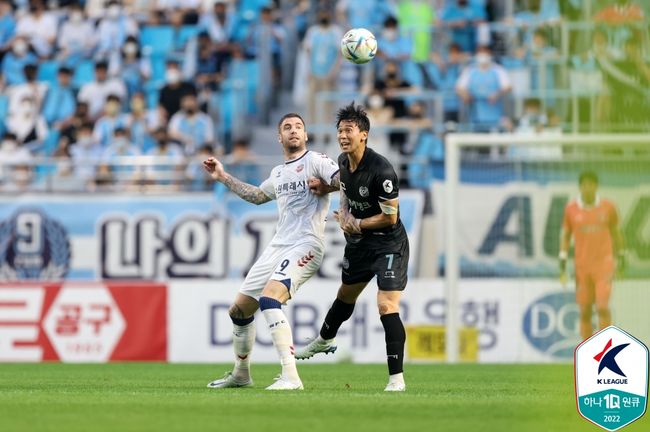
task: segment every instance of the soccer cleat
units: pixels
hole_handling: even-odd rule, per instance
[[[334,344],[336,339],[326,340],[322,339],[322,337],[318,336],[307,345],[296,353],[295,356],[296,359],[308,359],[312,357],[318,353],[324,353],[326,354],[333,353],[337,350],[337,346]]]
[[[393,382],[389,382],[385,388],[384,391],[389,392],[404,392],[406,388],[405,382],[401,381],[395,381]]]
[[[302,383],[300,379],[294,380],[290,380],[282,376],[274,378],[275,382],[267,387],[266,386],[266,390],[303,390],[304,388]]]
[[[206,386],[209,388],[229,388],[248,387],[253,385],[253,381],[250,377],[246,380],[238,380],[230,371],[224,374],[223,378],[218,379],[211,382]]]

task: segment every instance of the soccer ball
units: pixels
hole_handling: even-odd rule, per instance
[[[377,42],[373,34],[368,30],[364,28],[350,29],[344,36],[341,41],[341,52],[346,59],[356,64],[363,64],[369,62],[375,57],[377,50]]]

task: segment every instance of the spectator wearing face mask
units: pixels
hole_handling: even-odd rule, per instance
[[[488,132],[498,130],[501,126],[504,119],[503,97],[511,90],[510,79],[505,69],[492,61],[491,53],[488,47],[480,47],[475,57],[475,64],[464,69],[457,82],[456,89],[468,110],[469,120],[473,130],[477,132]]]
[[[48,127],[46,121],[39,113],[36,107],[36,104],[33,98],[29,96],[25,96],[20,102],[18,106],[14,112],[10,113],[7,119],[7,130],[15,135],[18,141],[23,144],[30,146],[36,146],[44,141],[48,133]]]
[[[14,133],[6,132],[0,144],[0,191],[5,192],[20,192],[26,190],[31,180],[32,173],[31,166],[33,162],[33,156],[26,148],[20,145]]]
[[[159,98],[159,104],[163,109],[167,118],[170,119],[180,108],[180,102],[182,97],[188,94],[196,94],[196,88],[193,83],[187,81],[183,81],[181,70],[177,61],[172,60],[167,62],[166,67],[165,78],[166,84],[161,90]]]
[[[70,146],[70,153],[74,166],[75,175],[88,186],[93,184],[97,169],[102,157],[102,149],[95,139],[93,133],[93,125],[90,123],[85,123],[80,126],[77,132],[76,140],[74,144]]]
[[[104,109],[104,114],[96,121],[94,128],[94,138],[102,147],[106,147],[110,143],[113,138],[115,130],[126,127],[127,123],[126,119],[120,112],[120,98],[114,95],[110,95],[107,99]]]
[[[58,49],[57,58],[71,66],[75,65],[82,59],[91,57],[97,44],[97,39],[94,32],[94,27],[90,20],[87,20],[81,7],[78,3],[74,3],[69,7],[68,18],[62,25],[58,38]]]
[[[141,48],[136,37],[129,36],[121,49],[120,56],[113,56],[109,64],[109,75],[116,76],[120,76],[122,80],[126,85],[128,98],[137,92],[143,91],[144,82],[150,78],[152,73],[150,60],[142,57]]]
[[[136,147],[143,153],[148,152],[155,144],[152,135],[155,130],[159,128],[162,122],[157,110],[148,110],[146,106],[146,101],[143,93],[137,93],[132,96],[130,103],[130,109],[128,113],[124,115],[126,125],[127,129],[131,131],[131,140]]]
[[[519,133],[525,133],[540,132],[544,129],[548,122],[547,115],[543,112],[540,100],[532,98],[524,100],[524,111],[519,120],[515,131]]]
[[[10,115],[16,112],[25,98],[28,98],[33,101],[34,109],[38,112],[40,112],[43,100],[47,91],[47,84],[37,80],[37,66],[33,64],[29,64],[24,67],[23,71],[26,81],[26,82],[14,85],[8,87],[7,92],[9,99],[9,105],[8,107]]]
[[[6,86],[24,83],[26,79],[24,75],[24,67],[29,64],[35,64],[38,60],[35,54],[31,52],[29,44],[26,38],[22,37],[16,37],[11,46],[11,51],[5,54],[2,60],[1,71],[1,78]]]
[[[398,22],[396,18],[391,16],[385,20],[383,29],[378,40],[378,51],[377,56],[383,60],[399,62],[407,61],[411,59],[412,49],[412,42],[409,38],[401,34],[398,26]]]
[[[51,85],[47,91],[44,101],[42,113],[49,125],[55,126],[53,128],[59,129],[65,120],[74,114],[76,103],[76,99],[71,85],[72,75],[72,70],[66,67],[61,67],[57,74],[57,82]]]
[[[117,95],[122,101],[127,95],[127,91],[124,82],[119,78],[108,78],[108,63],[104,61],[98,61],[95,66],[95,77],[94,81],[84,84],[81,88],[78,95],[78,101],[88,103],[90,117],[95,119],[99,116],[109,95]]]
[[[128,186],[142,179],[141,168],[136,166],[129,158],[141,155],[140,151],[131,143],[129,133],[126,129],[120,128],[115,130],[115,135],[108,148],[105,149],[102,155],[102,161],[98,169],[98,175],[106,176],[115,180],[120,187]]]
[[[59,141],[63,140],[67,140],[68,143],[73,143],[76,139],[79,128],[84,124],[88,123],[92,124],[92,120],[89,115],[88,104],[84,102],[78,102],[75,108],[74,113],[59,124],[55,126],[60,132],[60,137]]]
[[[332,91],[336,89],[336,80],[340,66],[341,59],[340,50],[340,41],[343,34],[339,27],[332,24],[329,12],[319,12],[319,23],[312,26],[308,29],[303,42],[309,61],[309,72],[308,113],[310,122],[325,122],[325,119],[318,115],[316,111],[330,113],[330,107],[316,107],[316,93],[327,91]]]
[[[48,58],[52,53],[56,39],[57,31],[57,22],[54,16],[47,11],[43,0],[31,0],[28,13],[18,19],[16,30],[16,35],[25,37],[30,43],[39,57]]]
[[[127,37],[132,36],[137,37],[138,33],[138,27],[136,22],[130,17],[124,14],[121,5],[117,0],[112,0],[107,3],[106,16],[100,20],[97,31],[99,39],[97,56],[103,59],[107,59],[113,53],[119,53],[121,48],[126,43]]]
[[[114,130],[114,135],[107,148],[103,151],[102,158],[102,162],[110,165],[114,164],[113,171],[122,171],[122,170],[131,172],[134,171],[134,167],[121,163],[124,162],[116,158],[131,156],[138,156],[142,153],[131,143],[128,131],[124,128],[118,128]]]
[[[192,94],[187,94],[182,99],[182,109],[171,118],[169,124],[169,137],[180,142],[185,154],[190,155],[194,154],[201,144],[214,142],[214,132],[213,123],[210,117],[199,110],[198,103],[196,96]]]
[[[164,164],[154,165],[148,166],[146,171],[147,179],[161,185],[170,185],[174,184],[179,185],[183,180],[183,163],[185,159],[183,152],[179,145],[172,141],[163,126],[154,132],[155,146],[145,154],[150,157],[163,158],[167,159]]]

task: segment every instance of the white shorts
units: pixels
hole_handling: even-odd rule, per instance
[[[289,287],[289,293],[292,299],[302,285],[316,273],[322,262],[324,253],[322,245],[315,242],[309,242],[291,246],[277,246],[269,245],[255,263],[248,273],[240,290],[242,294],[258,299],[261,295],[264,288],[269,280],[275,280],[283,282]]]

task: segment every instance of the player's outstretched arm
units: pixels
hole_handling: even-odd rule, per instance
[[[243,182],[227,173],[224,168],[221,162],[214,158],[213,156],[203,162],[204,168],[210,175],[213,180],[220,182],[226,186],[230,190],[246,201],[255,204],[262,204],[271,200],[259,187]]]

